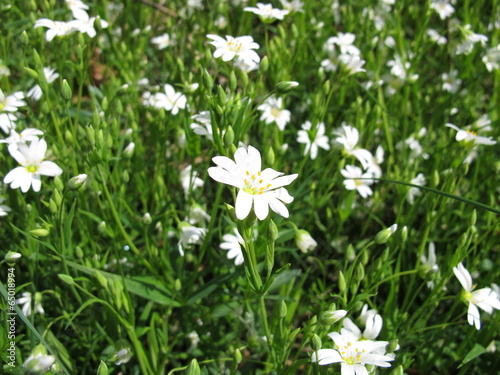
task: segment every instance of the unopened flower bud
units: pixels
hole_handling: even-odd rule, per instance
[[[19,44],[23,47],[27,47],[29,44],[29,38],[27,33],[25,30],[19,35],[18,40]]]
[[[108,375],[109,373],[108,367],[107,366],[105,362],[101,360],[100,364],[97,371],[97,375]]]
[[[106,231],[106,223],[105,221],[101,221],[98,225],[97,230],[98,228],[99,233],[104,234]]]
[[[22,256],[21,254],[16,252],[10,251],[8,251],[4,258],[5,262],[9,265],[15,264]]]
[[[300,84],[299,83],[294,81],[282,81],[284,82],[279,82],[276,86],[276,93],[279,95],[285,94],[291,91],[296,87]]]
[[[342,271],[339,271],[338,282],[339,291],[342,292],[346,289],[347,286],[344,275],[343,275]]]
[[[232,127],[230,126],[229,125],[224,135],[224,143],[226,147],[228,147],[233,144],[234,140],[234,132]]]
[[[402,243],[406,242],[408,234],[408,230],[407,226],[404,226],[401,231],[400,235],[401,237],[401,241]]]
[[[314,334],[311,341],[312,341],[312,346],[313,350],[317,351],[321,349],[322,347],[322,341],[320,337],[316,334]]]
[[[333,324],[343,318],[347,314],[347,310],[330,310],[325,312],[324,312],[320,315],[319,320],[320,324],[327,326],[329,326]]]
[[[210,92],[212,91],[212,89],[214,82],[212,77],[205,68],[204,70],[203,68],[203,83],[205,87],[206,90]]]
[[[392,226],[381,231],[375,236],[375,242],[379,244],[383,244],[387,242],[388,240],[397,229],[397,224],[393,224]]]
[[[49,230],[41,228],[39,228],[37,229],[31,230],[30,233],[38,237],[44,237],[49,235],[50,234]]]
[[[68,181],[68,185],[67,185],[69,189],[75,191],[77,190],[86,183],[87,177],[87,175],[85,174],[80,174],[78,175],[73,177]]]
[[[266,158],[268,163],[272,165],[273,164],[274,164],[275,159],[275,155],[272,145],[268,150],[266,154]]]
[[[236,90],[237,86],[237,81],[236,76],[234,71],[231,71],[229,79],[229,87],[232,93],[233,92]]]
[[[267,71],[269,67],[269,60],[267,56],[264,56],[261,61],[260,65],[260,69],[263,73],[267,72]]]
[[[231,220],[235,223],[239,222],[236,216],[234,207],[226,203],[225,205],[226,207],[227,212]]]
[[[296,235],[295,239],[297,247],[301,250],[302,253],[306,253],[313,250],[317,247],[318,244],[306,230],[300,230],[296,231]]]
[[[272,219],[269,221],[268,232],[268,236],[269,240],[274,242],[277,239],[279,234],[278,229],[276,225]]]
[[[476,222],[477,218],[476,210],[474,209],[470,218],[469,222],[470,226],[474,226]]]
[[[135,144],[134,142],[130,142],[126,147],[124,150],[124,155],[127,157],[131,157],[133,154],[135,148]]]
[[[62,274],[58,274],[58,277],[64,282],[69,285],[74,285],[75,283],[73,277],[69,276],[71,275]]]
[[[147,225],[148,225],[152,223],[152,219],[150,214],[149,213],[145,213],[143,217],[143,223]]]
[[[66,79],[63,79],[61,89],[61,94],[64,100],[69,101],[72,99],[72,90],[69,84]]]
[[[201,371],[197,360],[196,359],[192,359],[190,363],[185,372],[186,375],[200,375]]]
[[[287,307],[286,302],[282,300],[280,304],[280,308],[279,315],[280,313],[280,318],[284,319],[287,315]]]
[[[242,359],[242,355],[240,350],[237,348],[234,353],[234,359],[236,364],[237,364],[241,363]]]

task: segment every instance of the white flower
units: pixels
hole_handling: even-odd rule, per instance
[[[414,187],[410,187],[410,188],[407,195],[407,199],[410,204],[413,205],[415,200],[415,197],[421,195],[421,189]],[[423,186],[426,184],[426,180],[425,176],[421,173],[419,173],[416,177],[411,180],[410,183],[416,185]]]
[[[247,73],[253,71],[257,70],[259,67],[259,63],[251,60],[245,60],[239,57],[237,57],[234,62],[234,66],[242,71],[247,72]]]
[[[437,260],[435,252],[435,246],[434,242],[430,242],[428,249],[428,257],[423,253],[420,260],[422,264],[421,269],[424,274],[431,273],[438,273],[439,268],[436,262]],[[434,281],[427,281],[427,285],[430,289],[434,289]]]
[[[462,80],[458,78],[458,72],[455,68],[448,73],[444,73],[442,74],[443,86],[443,90],[453,93],[457,93],[462,82]]]
[[[24,99],[24,95],[23,93],[19,91],[5,97],[5,96],[2,90],[0,88],[0,111],[9,112],[17,112],[19,107],[25,106],[26,102],[21,99]]]
[[[334,142],[338,143],[344,146],[344,151],[347,155],[351,155],[357,158],[361,163],[364,169],[368,168],[371,163],[373,159],[373,156],[368,150],[357,147],[357,144],[359,140],[359,133],[357,129],[349,125],[342,123],[342,127],[336,130],[332,133],[338,137],[334,139]]]
[[[297,142],[300,143],[305,144],[304,155],[307,155],[310,151],[310,156],[312,160],[316,159],[318,152],[318,146],[326,150],[330,150],[329,140],[325,133],[325,126],[323,122],[322,122],[317,125],[316,132],[312,131],[311,130],[312,125],[310,121],[306,121],[302,126],[302,130],[298,130],[298,135]],[[311,135],[314,139],[311,140]]]
[[[440,35],[436,30],[432,29],[428,29],[427,31],[427,35],[429,36],[431,40],[435,42],[439,45],[443,45],[447,43],[447,38],[443,36]]]
[[[352,75],[361,72],[365,72],[367,71],[361,67],[365,64],[365,60],[363,60],[357,55],[356,55],[343,54],[339,56],[339,59],[342,63],[348,75]]]
[[[488,287],[479,290],[473,291],[475,287],[472,283],[472,277],[465,267],[460,263],[458,266],[453,268],[453,272],[458,279],[464,290],[462,294],[463,298],[469,303],[467,318],[470,325],[474,325],[478,331],[481,327],[479,311],[478,307],[480,308],[489,314],[492,314],[494,309],[500,310],[500,301],[497,293]]]
[[[0,143],[9,143],[9,148],[12,147],[15,149],[19,143],[25,143],[31,141],[38,140],[38,136],[43,135],[43,131],[36,129],[32,128],[28,128],[19,133],[18,133],[12,129],[10,131],[10,136],[4,139],[0,139]]]
[[[338,36],[332,37],[327,40],[327,45],[338,45],[340,49],[341,54],[346,54],[360,56],[360,49],[353,45],[353,43],[356,37],[355,34],[350,33],[346,33],[338,32]]]
[[[484,46],[488,40],[488,37],[482,34],[478,34],[471,31],[471,25],[469,24],[460,29],[465,36],[465,38],[456,48],[456,55],[464,54],[466,55],[472,52],[475,43],[480,42]]]
[[[348,331],[342,328],[341,333],[333,332],[328,335],[335,343],[335,349],[321,349],[312,354],[311,361],[316,362],[320,365],[326,365],[334,363],[341,363],[341,375],[368,375],[365,365],[372,365],[382,367],[390,367],[390,361],[395,360],[390,356],[383,355],[376,352],[386,347],[387,342],[370,340],[358,341],[352,340],[356,338]]]
[[[204,223],[210,221],[210,216],[200,205],[195,203],[189,209],[188,218],[184,219],[187,220],[192,225],[200,223]]]
[[[164,89],[165,93],[161,93],[161,92],[154,94],[154,106],[158,108],[163,108],[167,111],[171,111],[172,114],[175,115],[179,112],[179,109],[185,109],[187,104],[186,96],[181,93],[176,92],[174,88],[169,84],[165,84]]]
[[[74,17],[78,19],[85,17],[86,16],[82,14],[86,14],[88,13],[85,11],[89,9],[88,5],[87,5],[80,0],[65,0],[66,4],[70,9]]]
[[[464,130],[459,128],[453,124],[447,123],[445,126],[449,127],[457,131],[455,139],[459,142],[465,144],[470,144],[474,145],[478,144],[491,145],[498,143],[490,137],[485,137],[479,136],[473,131],[469,129]]]
[[[263,112],[260,119],[266,122],[266,124],[270,124],[274,121],[282,132],[287,124],[290,120],[291,116],[290,110],[282,109],[282,98],[269,97],[267,100],[257,107],[257,109]]]
[[[215,58],[222,57],[222,61],[229,61],[236,57],[238,57],[249,64],[260,62],[260,56],[253,50],[259,48],[258,44],[254,42],[252,36],[241,36],[235,38],[226,34],[226,40],[216,35],[208,34],[207,37],[213,40],[209,43],[216,47],[216,49],[213,55]]]
[[[263,22],[271,22],[275,20],[283,20],[285,15],[289,14],[289,10],[284,10],[273,8],[271,4],[256,3],[256,7],[245,7],[244,10],[245,11],[251,12],[259,16]]]
[[[367,173],[371,173],[372,174],[374,178],[380,178],[382,175],[382,170],[380,166],[383,163],[384,159],[384,152],[383,148],[380,144],[376,150],[375,156],[372,155],[372,157],[366,170]]]
[[[31,309],[32,305],[32,294],[29,292],[23,292],[22,297],[16,300],[16,304],[22,305],[22,311],[25,316],[30,316],[32,311]],[[42,315],[44,314],[44,310],[41,304],[42,294],[36,291],[35,296],[34,307],[37,312]]]
[[[192,166],[188,165],[185,169],[180,172],[180,176],[181,182],[184,192],[186,196],[193,190],[199,187],[203,187],[204,181],[198,177],[198,173],[196,172],[192,172]]]
[[[348,318],[344,319],[343,324],[344,329],[349,331],[356,337],[356,341],[367,340],[372,340],[376,339],[382,330],[383,322],[381,315],[377,314],[376,310],[369,310],[368,314],[364,317],[365,323],[365,330],[362,332],[354,322]]]
[[[280,0],[282,6],[290,12],[304,12],[303,7],[304,7],[304,3],[302,1],[298,0],[286,1],[288,0]]]
[[[210,111],[203,111],[198,114],[191,117],[192,119],[201,123],[201,125],[193,122],[190,126],[194,133],[200,135],[205,136],[211,141],[213,141],[213,136],[212,132],[211,119]]]
[[[261,156],[259,151],[251,146],[247,148],[241,147],[237,149],[234,156],[235,161],[223,156],[217,156],[212,159],[218,167],[211,167],[207,170],[210,177],[219,182],[233,186],[239,189],[236,200],[235,209],[236,216],[240,220],[245,219],[249,214],[253,206],[258,219],[263,220],[268,216],[269,208],[280,215],[288,218],[289,214],[288,210],[283,202],[290,203],[294,200],[283,186],[288,185],[296,179],[298,174],[283,176],[283,173],[274,170],[270,168],[261,171]]]
[[[449,17],[453,14],[455,10],[453,6],[449,4],[447,0],[432,0],[430,5],[431,9],[434,9],[439,15],[439,17],[443,20]]]
[[[373,184],[373,180],[367,179],[373,177],[371,173],[363,173],[359,167],[348,165],[346,165],[344,169],[341,170],[341,174],[347,179],[343,182],[346,190],[357,190],[362,197],[365,198],[373,194],[373,192],[369,186],[369,185]]]
[[[306,231],[301,229],[296,232],[296,236],[295,239],[297,247],[301,250],[302,253],[306,253],[313,250],[317,247],[318,243],[313,239],[309,232]]]
[[[44,67],[43,70],[46,81],[49,84],[55,81],[59,76],[59,75],[55,70],[55,69],[47,67]],[[37,101],[40,99],[43,93],[41,87],[37,84],[29,90],[27,94],[27,97]]]
[[[6,133],[10,133],[10,131],[16,128],[16,126],[15,122],[17,119],[17,117],[11,113],[0,113],[0,128]]]
[[[188,224],[183,221],[180,225],[180,239],[178,245],[178,249],[181,256],[184,256],[184,250],[190,248],[192,245],[201,244],[207,232],[208,229],[195,227]]]
[[[76,25],[69,22],[54,21],[46,18],[43,18],[36,21],[33,28],[45,27],[49,29],[46,32],[46,41],[51,42],[55,36],[61,37],[69,35],[77,30]]]
[[[491,48],[486,51],[486,55],[482,56],[482,60],[486,67],[489,72],[500,69],[500,44],[495,47]]]
[[[44,139],[34,139],[29,146],[23,143],[19,143],[16,147],[9,147],[9,152],[16,160],[20,165],[8,173],[4,178],[3,182],[10,185],[11,189],[20,188],[23,193],[27,192],[31,186],[36,193],[41,189],[41,181],[40,176],[44,175],[53,177],[62,174],[63,170],[52,161],[44,161],[47,145]]]
[[[94,27],[94,24],[96,17],[89,17],[85,10],[82,9],[72,15],[76,16],[74,20],[67,22],[71,27],[80,32],[85,33],[91,38],[94,38],[96,35],[96,31]],[[105,28],[108,27],[108,23],[105,20],[101,19],[101,27]]]
[[[27,369],[27,373],[32,374],[43,374],[47,372],[51,366],[55,363],[56,359],[53,355],[45,355],[41,354],[35,355],[31,354],[23,363],[23,367]]]
[[[8,206],[0,204],[0,216],[6,216],[11,210]],[[0,203],[2,203],[5,199],[6,198],[0,197]]]
[[[164,49],[175,44],[175,41],[171,40],[169,33],[165,33],[161,35],[153,38],[151,40],[152,43],[157,45],[157,48],[160,50]]]
[[[237,266],[243,264],[244,260],[244,257],[242,252],[241,245],[243,245],[244,241],[236,228],[234,230],[234,235],[230,234],[225,234],[222,238],[224,242],[220,243],[220,248],[228,251],[227,256],[228,259],[234,259],[234,264]]]

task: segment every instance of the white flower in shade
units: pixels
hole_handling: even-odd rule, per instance
[[[500,69],[500,43],[498,46],[491,48],[486,51],[486,55],[482,56],[482,60],[486,67],[489,72]]]
[[[252,60],[243,60],[242,58],[238,57],[237,57],[234,62],[234,66],[242,71],[247,72],[247,73],[253,71],[257,70],[259,67],[259,63]]]
[[[46,81],[49,84],[55,81],[59,76],[59,75],[55,70],[55,69],[47,67],[44,67],[43,70]],[[40,99],[43,93],[41,87],[37,84],[29,90],[27,94],[27,97],[37,101]]]
[[[383,163],[384,159],[384,152],[383,147],[379,145],[376,150],[375,156],[372,155],[372,157],[366,170],[367,173],[371,173],[372,174],[374,178],[380,178],[382,175],[382,170],[380,166]]]
[[[77,30],[76,25],[70,22],[55,21],[45,18],[43,18],[36,21],[33,28],[45,27],[49,29],[46,32],[46,40],[49,42],[53,40],[55,36],[61,37],[69,35]]]
[[[215,58],[222,57],[222,61],[229,61],[236,57],[238,57],[249,64],[260,62],[260,56],[253,50],[259,48],[258,44],[254,42],[252,36],[241,36],[235,38],[226,34],[226,40],[216,35],[208,34],[207,37],[213,41],[208,42],[217,48],[216,49],[213,55]]]
[[[32,294],[29,292],[23,292],[22,297],[16,300],[16,303],[23,306],[21,307],[23,314],[27,317],[31,315],[32,311]],[[41,304],[42,297],[41,293],[37,292],[35,294],[34,307],[37,312],[42,315],[44,314],[44,310]]]
[[[471,25],[469,24],[461,28],[460,29],[465,36],[465,39],[458,45],[457,45],[455,53],[458,55],[463,54],[467,55],[472,52],[474,45],[479,42],[484,47],[487,41],[488,41],[488,37],[482,34],[478,34],[471,31]]]
[[[296,235],[295,239],[297,247],[301,250],[302,253],[306,253],[313,250],[317,247],[318,243],[313,239],[309,232],[305,231],[307,230],[300,230],[296,231]]]
[[[321,67],[327,72],[333,71],[333,72],[337,71],[337,69],[340,64],[341,63],[340,58],[337,54],[337,53],[334,49],[329,51],[328,52],[328,58],[323,60],[321,63]]]
[[[453,6],[449,4],[448,0],[432,0],[430,5],[431,9],[433,9],[438,13],[440,18],[443,20],[449,17],[453,14],[455,10]]]
[[[442,74],[443,86],[442,85],[443,90],[447,91],[451,93],[456,93],[459,89],[462,82],[462,80],[458,78],[458,72],[455,68],[448,73],[444,73]]]
[[[361,168],[355,166],[347,165],[341,170],[341,174],[347,179],[343,182],[346,190],[357,190],[362,197],[365,198],[373,194],[373,192],[369,186],[369,185],[373,184],[373,180],[369,179],[369,178],[373,177],[371,173],[363,173]]]
[[[345,33],[339,32],[337,36],[332,37],[328,39],[326,43],[329,45],[335,45],[339,46],[341,54],[355,55],[360,56],[360,50],[356,46],[352,45],[356,38],[355,34],[349,33]]]
[[[41,354],[35,355],[32,354],[24,361],[23,366],[26,370],[27,368],[27,373],[32,374],[45,374],[51,367],[55,363],[56,359],[53,355],[45,355]]]
[[[211,141],[213,141],[213,136],[211,122],[211,118],[210,111],[203,111],[198,114],[191,117],[194,120],[202,124],[192,123],[190,126],[194,133],[200,135],[205,136]]]
[[[41,189],[41,181],[40,176],[44,175],[53,177],[62,174],[62,169],[53,162],[43,160],[47,149],[47,145],[44,139],[39,140],[37,139],[32,141],[29,146],[24,143],[20,143],[15,147],[9,147],[9,151],[12,157],[14,157],[20,166],[10,171],[4,178],[3,182],[10,185],[11,189],[20,188],[23,193],[27,192],[31,186],[36,193]]]
[[[198,172],[192,172],[192,166],[188,165],[185,169],[180,172],[180,176],[181,182],[184,192],[186,196],[193,190],[204,185],[204,181],[198,177]]]
[[[424,274],[424,276],[428,273],[437,273],[439,269],[435,252],[435,246],[434,242],[430,242],[428,249],[428,255],[422,254],[420,259],[422,264],[420,268],[420,272]],[[427,285],[430,289],[434,289],[434,281],[427,281]]]
[[[328,150],[330,149],[329,140],[325,133],[325,126],[323,122],[319,123],[315,129],[311,131],[312,125],[310,121],[306,121],[302,126],[302,130],[298,130],[298,135],[297,142],[300,143],[305,144],[304,155],[306,155],[309,153],[312,160],[316,159],[318,152],[318,147]]]
[[[21,92],[16,92],[6,97],[0,88],[0,112],[17,112],[19,108],[26,105],[26,102],[23,100],[25,95]]]
[[[228,259],[234,259],[234,264],[237,266],[243,264],[244,258],[241,247],[244,243],[243,239],[236,228],[234,230],[234,235],[230,234],[225,234],[222,238],[223,242],[220,244],[220,248],[228,251],[227,256]]]
[[[195,203],[189,209],[188,218],[184,219],[187,220],[190,224],[194,225],[199,223],[203,223],[209,222],[211,217],[210,216],[200,205]]]
[[[189,249],[192,245],[201,244],[207,232],[207,229],[192,226],[185,222],[181,222],[179,230],[180,232],[180,239],[178,245],[178,249],[181,256],[184,256],[184,250]]]
[[[481,327],[479,311],[478,307],[480,308],[489,314],[493,313],[494,309],[500,310],[500,302],[499,297],[495,291],[488,287],[474,291],[475,287],[472,283],[472,277],[466,268],[465,268],[461,262],[458,266],[453,268],[453,271],[455,275],[464,289],[462,296],[469,304],[467,318],[470,325],[474,325],[478,331]]]
[[[7,65],[4,64],[1,58],[0,60],[0,78],[5,77],[11,76],[10,75],[10,70]]]
[[[290,12],[304,12],[303,7],[304,7],[304,3],[302,1],[298,0],[286,1],[288,0],[280,0],[281,3],[284,8]]]
[[[459,142],[465,145],[469,144],[472,145],[482,144],[487,145],[492,145],[498,143],[490,137],[486,137],[478,136],[477,133],[469,129],[464,130],[459,128],[453,124],[447,123],[445,126],[449,127],[457,131],[455,139]]]
[[[356,55],[343,54],[339,56],[339,59],[343,65],[345,70],[349,76],[360,72],[365,72],[367,71],[361,67],[365,64],[365,60],[363,60],[357,55]]]
[[[342,329],[341,333],[333,332],[327,335],[335,342],[334,349],[320,349],[312,354],[311,361],[316,362],[320,365],[326,365],[336,363],[341,363],[341,375],[368,375],[365,365],[371,365],[381,367],[390,367],[390,361],[394,361],[393,357],[381,354],[377,354],[387,345],[388,342],[367,340],[361,341],[356,341],[354,335],[349,331]]]
[[[9,144],[9,148],[16,149],[19,143],[25,143],[30,141],[39,140],[38,136],[43,135],[43,131],[37,129],[31,128],[26,128],[21,133],[17,133],[17,132],[11,129],[9,137],[4,139],[0,139],[0,143],[5,143]]]
[[[0,216],[5,216],[11,211],[10,207],[9,207],[5,205],[0,204]],[[0,203],[3,203],[5,199],[6,198],[0,197]]]
[[[65,0],[66,4],[70,9],[74,17],[78,19],[85,17],[86,16],[82,13],[87,14],[87,10],[89,9],[88,5],[87,5],[80,0]]]
[[[259,16],[263,22],[268,23],[272,22],[275,20],[283,20],[285,15],[289,14],[289,10],[284,10],[273,8],[272,4],[257,3],[255,7],[245,7],[244,10],[245,11],[251,12]]]
[[[328,310],[328,311],[321,313],[320,317],[319,319],[322,324],[327,325],[331,325],[343,318],[347,315],[347,311],[345,310]]]
[[[0,128],[6,133],[10,133],[10,131],[16,128],[16,124],[15,122],[17,119],[17,117],[11,113],[0,113]]]
[[[410,187],[410,188],[407,195],[407,199],[410,204],[413,205],[415,200],[415,197],[421,195],[421,189],[414,187]],[[411,180],[410,183],[416,185],[420,186],[424,186],[426,184],[426,180],[425,176],[421,173],[419,173],[416,177]]]
[[[154,106],[158,108],[163,108],[167,111],[170,111],[174,116],[178,113],[180,109],[185,109],[187,105],[187,101],[186,96],[181,93],[176,92],[174,88],[169,84],[165,84],[164,89],[165,93],[161,93],[161,92],[154,94]]]
[[[164,49],[175,44],[175,41],[171,40],[170,35],[167,33],[162,34],[162,35],[152,38],[151,41],[154,45],[155,43],[157,47],[160,50]]]
[[[427,32],[427,34],[431,40],[435,42],[439,45],[443,45],[447,43],[447,38],[443,36],[442,36],[434,29],[428,29]]]
[[[290,110],[282,109],[282,98],[269,97],[267,100],[257,107],[257,109],[263,112],[260,119],[266,122],[266,124],[270,124],[274,121],[282,132],[287,124],[290,120],[291,116]]]
[[[251,146],[247,148],[241,147],[236,150],[234,157],[235,161],[223,156],[216,156],[212,160],[218,167],[211,167],[207,170],[210,177],[219,182],[233,186],[239,189],[236,200],[235,209],[236,216],[240,220],[245,219],[249,214],[253,206],[256,215],[258,219],[263,220],[268,216],[269,208],[280,215],[288,218],[289,214],[288,210],[283,203],[291,203],[293,198],[283,186],[288,185],[296,179],[298,174],[283,176],[283,172],[278,172],[270,168],[261,171],[261,156],[259,151]]]
[[[359,133],[357,129],[349,125],[342,123],[341,128],[337,129],[332,134],[338,137],[333,141],[344,146],[343,152],[348,155],[352,155],[358,159],[362,165],[364,169],[367,169],[373,160],[373,155],[367,150],[356,146],[359,140]]]

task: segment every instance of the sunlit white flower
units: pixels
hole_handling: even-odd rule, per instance
[[[44,175],[53,177],[62,174],[62,169],[53,162],[43,160],[47,149],[47,145],[44,139],[39,140],[35,139],[28,145],[24,143],[20,143],[15,147],[9,147],[9,151],[12,157],[14,157],[20,166],[10,171],[4,178],[3,182],[10,185],[11,189],[20,188],[23,193],[27,192],[31,186],[36,193],[41,189],[41,181],[40,176]]]
[[[181,93],[175,91],[175,89],[169,84],[165,84],[164,89],[165,93],[161,92],[154,94],[154,106],[158,108],[163,108],[167,111],[170,111],[174,116],[178,113],[180,109],[185,109],[187,104],[187,100],[186,96]]]
[[[500,310],[500,302],[499,297],[495,291],[488,287],[474,291],[475,287],[472,283],[472,277],[466,268],[465,268],[461,262],[458,266],[453,268],[453,271],[455,275],[464,289],[462,296],[469,304],[467,318],[470,325],[474,325],[478,331],[481,327],[479,311],[478,307],[480,308],[489,314],[493,313],[494,309]]]
[[[361,169],[356,166],[346,165],[344,169],[341,170],[341,174],[346,178],[343,183],[347,190],[357,190],[362,197],[365,198],[373,194],[373,192],[369,185],[373,184],[373,180],[369,179],[369,178],[373,177],[371,173],[363,173]]]
[[[285,15],[289,14],[289,10],[284,10],[273,8],[272,4],[257,3],[255,7],[245,7],[244,10],[245,11],[251,12],[259,16],[263,22],[271,22],[275,20],[283,20]]]
[[[96,35],[96,31],[94,27],[94,22],[95,24],[96,17],[90,17],[85,10],[81,9],[75,13],[74,12],[75,19],[68,22],[69,26],[82,33],[86,33],[90,38],[94,38]],[[102,28],[107,28],[108,24],[105,20],[101,19],[100,22]]]
[[[352,126],[342,123],[341,128],[337,129],[333,132],[333,135],[337,136],[333,141],[344,146],[343,151],[346,155],[351,155],[357,158],[361,163],[364,169],[367,169],[373,159],[373,155],[367,150],[356,146],[359,140],[359,133],[357,129]]]
[[[322,323],[323,324],[327,325],[331,325],[338,321],[346,316],[347,312],[346,310],[329,310],[322,313],[321,314],[319,319]]]
[[[487,50],[485,55],[481,58],[486,67],[489,72],[500,69],[500,44],[495,47],[491,48]]]
[[[10,133],[10,131],[16,128],[16,123],[14,122],[18,119],[17,118],[14,114],[10,113],[0,113],[0,128],[6,133]]]
[[[299,229],[301,230],[296,231],[295,241],[297,246],[301,251],[302,253],[306,253],[313,250],[317,247],[318,243],[314,240],[310,234],[310,233],[305,230]]]
[[[326,365],[334,363],[341,363],[341,375],[368,375],[365,365],[371,365],[381,367],[390,367],[390,363],[394,358],[389,356],[376,353],[387,346],[387,342],[367,340],[361,341],[355,341],[353,335],[348,331],[342,328],[341,333],[333,332],[328,335],[335,343],[335,349],[320,349],[312,354],[311,361],[316,362],[320,365]]]
[[[431,40],[435,42],[439,45],[443,45],[447,43],[447,38],[443,36],[442,36],[434,29],[428,29],[427,31],[427,35],[429,36]]]
[[[215,58],[222,57],[222,61],[229,61],[236,57],[240,58],[244,61],[250,63],[258,63],[260,59],[259,55],[253,50],[259,48],[258,44],[254,42],[252,36],[241,36],[235,38],[226,34],[226,40],[216,35],[208,34],[207,37],[213,41],[208,42],[217,48],[213,55]]]
[[[337,54],[337,53],[334,49],[329,51],[328,52],[328,58],[323,60],[322,59],[321,65],[325,71],[330,72],[328,71],[333,71],[333,72],[337,71],[337,69],[341,62],[340,58]]]
[[[80,0],[65,0],[66,4],[70,9],[72,13],[75,18],[82,18],[82,12],[86,14],[88,9],[89,9],[88,5],[87,5]]]
[[[410,188],[407,195],[407,199],[410,204],[413,205],[415,200],[415,197],[421,195],[421,189],[414,187],[410,187]],[[424,186],[426,184],[426,180],[425,176],[421,173],[419,173],[416,177],[411,180],[410,183],[414,185]]]
[[[57,358],[52,355],[46,355],[40,353],[37,355],[32,354],[24,361],[23,366],[29,374],[45,374],[49,369],[55,362]]]
[[[32,309],[32,294],[29,292],[23,292],[22,297],[16,300],[16,304],[22,305],[21,309],[24,315],[28,317],[29,316],[30,316],[32,312],[31,307]],[[41,293],[37,292],[35,293],[34,306],[35,310],[40,314],[44,315],[44,310],[41,304],[42,297]]]
[[[241,236],[236,228],[234,230],[234,234],[225,234],[222,238],[223,242],[220,244],[220,248],[228,251],[227,256],[228,259],[234,259],[234,264],[237,266],[243,264],[244,260],[244,256],[243,255],[241,245],[245,242]]]
[[[441,77],[442,77],[443,83],[443,90],[453,93],[459,92],[458,91],[462,82],[462,80],[458,78],[458,72],[455,68],[448,73],[443,73]]]
[[[153,38],[151,40],[152,43],[157,45],[157,48],[160,50],[164,49],[175,44],[175,41],[173,41],[168,33],[165,33],[161,35]]]
[[[343,54],[339,56],[339,59],[343,65],[345,70],[349,76],[360,72],[366,72],[366,70],[361,67],[365,64],[365,60],[363,60],[357,55],[356,55]]]
[[[0,112],[17,112],[19,108],[26,105],[26,102],[22,99],[24,99],[24,94],[19,91],[12,94],[6,97],[0,88]]]
[[[382,176],[382,172],[381,165],[384,161],[384,151],[383,146],[379,145],[376,150],[376,151],[375,155],[372,155],[372,157],[367,167],[366,172],[372,174],[374,178],[379,178]]]
[[[239,189],[236,200],[235,209],[236,216],[240,220],[245,219],[249,214],[253,206],[256,215],[258,219],[263,220],[268,216],[269,208],[280,215],[287,218],[289,214],[288,210],[283,203],[291,203],[293,198],[283,186],[288,185],[296,179],[298,174],[285,176],[281,173],[269,168],[261,171],[261,156],[259,151],[251,146],[247,148],[243,147],[238,148],[234,154],[235,161],[223,156],[217,156],[212,159],[217,166],[208,168],[209,175],[215,180],[235,187]]]
[[[46,40],[49,42],[53,40],[53,38],[57,36],[60,37],[66,36],[78,30],[76,27],[76,24],[69,22],[55,21],[45,18],[43,18],[36,21],[33,28],[45,27],[49,29],[46,32]]]
[[[383,320],[381,315],[377,314],[376,310],[371,310],[365,317],[365,328],[363,333],[359,328],[351,319],[347,318],[343,320],[343,328],[349,331],[356,337],[356,341],[367,340],[375,340],[381,332],[383,324]]]
[[[44,67],[43,70],[46,82],[49,84],[55,81],[59,76],[59,75],[55,70],[55,69],[47,67]],[[37,101],[40,99],[43,93],[41,87],[37,84],[29,90],[27,94],[27,97]]]
[[[179,229],[180,233],[180,239],[178,245],[178,249],[181,256],[184,256],[184,250],[191,248],[192,245],[201,244],[208,230],[204,228],[195,227],[188,224],[189,223],[182,222]]]
[[[260,119],[266,122],[266,124],[270,124],[274,121],[278,126],[278,127],[282,132],[285,128],[286,124],[290,121],[291,115],[290,111],[282,108],[282,98],[269,97],[267,100],[257,107],[257,109],[263,112]]]
[[[434,9],[439,15],[439,17],[443,20],[449,17],[453,14],[455,10],[453,6],[449,4],[448,0],[432,0],[430,4],[431,9]]]
[[[304,155],[306,155],[309,153],[312,160],[316,159],[318,152],[318,147],[328,150],[330,149],[329,140],[325,133],[325,126],[323,122],[322,122],[317,125],[315,135],[313,130],[311,130],[312,125],[310,121],[306,121],[302,126],[302,130],[298,130],[298,135],[297,142],[300,143],[305,144]],[[310,140],[312,136],[314,139]]]
[[[447,123],[445,126],[449,127],[457,131],[456,138],[455,136],[456,141],[466,144],[474,145],[478,144],[491,145],[498,143],[490,137],[486,137],[478,136],[477,133],[469,129],[464,130],[459,128],[453,124]]]
[[[10,131],[10,136],[4,139],[0,139],[0,143],[7,143],[9,147],[17,148],[18,143],[25,143],[40,139],[37,137],[43,135],[43,131],[36,129],[32,128],[28,128],[19,133],[18,133],[12,129]]]

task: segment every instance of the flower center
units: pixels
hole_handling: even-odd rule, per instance
[[[241,42],[235,39],[233,39],[228,42],[228,49],[233,52],[237,52],[236,53],[240,51],[242,47],[243,46]]]
[[[0,110],[2,110],[5,106],[5,100],[0,100]]]
[[[250,174],[250,171],[245,171],[246,178],[242,181],[244,182],[243,191],[252,195],[258,195],[262,194],[270,188],[273,184],[265,184],[264,180],[261,178],[261,171],[257,171],[257,176],[254,174]]]
[[[273,117],[278,118],[280,116],[281,112],[282,111],[278,108],[272,108],[270,112]]]
[[[28,165],[26,168],[26,169],[29,173],[33,173],[37,172],[38,168],[38,166],[36,165]]]
[[[466,130],[467,133],[473,135],[471,136],[477,137],[477,133],[471,130]]]

